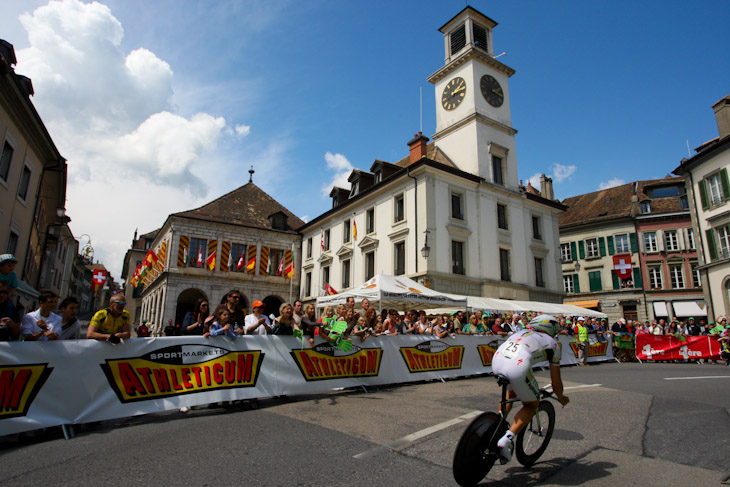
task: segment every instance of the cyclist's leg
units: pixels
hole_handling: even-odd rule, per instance
[[[501,401],[499,407],[499,412],[503,412],[504,417],[506,418],[509,414],[512,408],[512,403],[508,403],[504,405],[504,411],[502,411],[502,406]],[[508,386],[506,397],[507,400],[517,398],[517,394],[510,388]]]

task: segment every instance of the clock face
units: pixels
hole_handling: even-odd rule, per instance
[[[504,93],[498,81],[493,77],[489,75],[484,75],[481,79],[480,84],[481,92],[486,101],[491,105],[495,107],[500,107],[504,101]]]
[[[464,79],[460,77],[456,77],[449,82],[444,89],[441,102],[444,109],[448,110],[452,110],[459,106],[465,97],[466,91],[466,83]]]

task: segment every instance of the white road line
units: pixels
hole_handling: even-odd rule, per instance
[[[686,377],[682,377],[664,378],[664,380],[682,380],[703,379],[715,379],[730,378],[730,375],[726,376],[704,376]]]
[[[396,450],[407,446],[413,443],[419,439],[434,433],[475,417],[484,411],[475,410],[450,420],[429,427],[414,433],[406,436],[386,445],[376,447],[361,453],[354,456],[357,459],[365,459],[385,451],[392,450]]]
[[[588,384],[584,385],[572,386],[564,387],[564,390],[575,389],[593,387],[599,387],[603,385],[601,384]]]

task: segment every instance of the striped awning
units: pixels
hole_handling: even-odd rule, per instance
[[[564,302],[564,304],[567,304],[584,308],[597,308],[599,305],[599,300],[586,300],[588,301],[570,302]]]

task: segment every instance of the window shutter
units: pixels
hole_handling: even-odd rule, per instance
[[[643,282],[641,270],[640,268],[635,268],[633,269],[634,279],[634,287],[637,288],[643,288]]]
[[[614,238],[613,236],[609,236],[608,238],[607,236],[608,251],[609,255],[614,255],[615,253]]]
[[[573,274],[573,278],[574,290],[575,293],[580,293],[579,279],[579,275],[576,273],[577,274]]]
[[[678,248],[681,250],[685,249],[684,229],[678,229],[676,233],[677,240],[678,244]]]
[[[727,169],[723,168],[720,172],[720,177],[721,185],[723,193],[723,200],[725,201],[730,200],[730,183],[728,177]]]
[[[613,289],[615,290],[619,290],[620,288],[620,283],[619,278],[616,274],[615,272],[612,272]]]
[[[606,245],[605,238],[601,236],[598,240],[599,246],[599,253],[601,257],[606,256]]]
[[[718,259],[716,244],[714,238],[714,233],[715,233],[713,229],[706,230],[706,235],[707,243],[711,261],[714,261]]]
[[[660,230],[656,232],[656,239],[657,249],[660,253],[661,252],[665,250],[664,239],[664,231]]]
[[[709,207],[709,202],[707,192],[706,181],[704,180],[700,180],[698,184],[701,200],[702,208],[706,211]]]
[[[219,267],[220,271],[229,271],[229,263],[231,246],[231,242],[222,241],[221,252],[220,263]],[[232,267],[236,263],[231,263]]]
[[[638,237],[640,240],[641,252],[645,254],[646,254],[647,250],[646,251],[646,246],[643,232],[638,233]]]
[[[573,261],[577,261],[578,260],[578,256],[576,250],[576,242],[570,242],[571,258]]]
[[[630,233],[629,235],[631,252],[634,253],[638,251],[637,233]]]
[[[188,236],[180,235],[179,248],[177,260],[177,267],[186,267],[187,262],[186,261],[187,254],[189,250],[190,237]]]
[[[585,259],[585,248],[584,241],[580,241],[578,242],[579,252],[579,256],[581,259]]]

